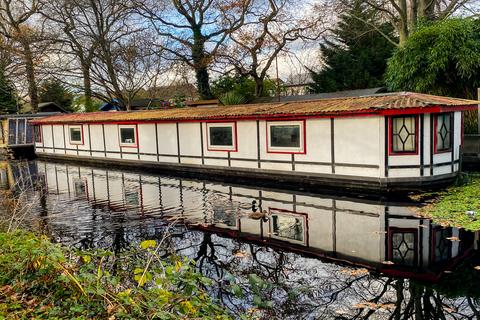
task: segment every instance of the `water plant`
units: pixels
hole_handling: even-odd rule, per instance
[[[434,219],[435,222],[444,225],[459,227],[467,230],[474,231],[480,230],[480,174],[470,174],[466,184],[458,185],[453,186],[440,193],[438,197],[431,203],[422,209],[422,213]]]

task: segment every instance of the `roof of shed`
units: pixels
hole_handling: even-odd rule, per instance
[[[476,107],[480,102],[477,101],[406,92],[393,93],[359,97],[338,98],[278,103],[272,103],[211,107],[183,108],[177,108],[165,110],[134,111],[126,112],[111,112],[79,113],[49,117],[32,121],[37,124],[60,123],[83,123],[116,122],[168,121],[251,119],[293,117],[302,117],[336,115],[379,114],[387,114],[392,111],[404,111],[408,112],[414,109],[421,112],[433,112],[425,108],[432,107],[462,109],[461,107]]]

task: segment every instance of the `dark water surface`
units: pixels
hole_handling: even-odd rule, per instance
[[[168,233],[166,244],[170,251],[197,261],[198,270],[221,285],[211,293],[236,315],[255,307],[254,298],[260,296],[263,302],[271,302],[272,308],[264,312],[264,317],[275,319],[480,319],[480,272],[475,269],[479,262],[477,251],[478,235],[455,228],[438,226],[428,219],[418,216],[416,210],[422,203],[352,197],[336,197],[189,179],[161,176],[154,174],[102,169],[65,163],[33,162],[4,162],[0,167],[0,188],[27,192],[32,208],[28,218],[30,224],[56,241],[77,248],[102,248],[117,252],[148,239],[161,239]],[[258,293],[251,283],[252,274],[269,284]],[[222,283],[235,283],[245,291],[243,296],[233,294],[230,286],[221,287]]]

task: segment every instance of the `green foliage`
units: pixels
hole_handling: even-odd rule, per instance
[[[169,262],[159,258],[157,254],[155,241],[142,242],[139,248],[133,248],[127,252],[113,256],[109,251],[91,251],[75,252],[54,244],[44,237],[38,237],[30,233],[19,231],[15,233],[0,233],[0,318],[19,319],[177,319],[185,318],[220,319],[232,318],[225,310],[214,303],[202,287],[211,285],[211,281],[196,272],[194,263],[174,257]]]
[[[12,82],[6,77],[5,70],[2,64],[0,64],[0,114],[6,114],[15,113],[17,110],[17,96],[15,88]]]
[[[464,133],[467,134],[475,134],[480,133],[479,131],[478,133],[478,110],[469,110],[464,112]]]
[[[421,27],[409,37],[404,46],[397,49],[389,61],[386,76],[387,84],[390,90],[402,90],[465,98],[476,98],[476,88],[480,86],[480,20],[468,19],[447,19],[442,21],[431,23]]]
[[[441,193],[437,200],[423,209],[423,212],[427,215],[432,217],[436,223],[464,228],[468,230],[475,231],[480,230],[480,175],[474,175],[466,185],[459,185],[448,188],[447,190]],[[476,217],[473,218],[465,213],[469,211],[476,211]]]
[[[65,109],[72,111],[71,105],[73,101],[73,95],[61,82],[54,80],[45,80],[41,85],[39,89],[39,102],[54,102]]]
[[[245,96],[244,96],[240,93],[236,91],[229,91],[219,97],[220,102],[224,105],[236,105],[243,104],[247,103],[247,100]]]
[[[95,112],[99,111],[100,106],[104,103],[98,99],[92,98],[90,104],[88,104],[85,96],[76,96],[73,100],[70,107],[70,111],[77,112]]]
[[[255,98],[255,82],[251,77],[236,76],[224,75],[212,83],[211,88],[213,95],[221,100],[222,103],[227,104],[251,103]],[[275,92],[275,83],[270,80],[264,80],[264,96],[269,96],[271,92]],[[241,101],[238,103],[228,103],[231,102],[236,102]]]
[[[390,24],[379,24],[377,14],[374,10],[368,9],[364,5],[357,1],[355,6],[349,11],[341,15],[337,28],[333,30],[334,40],[326,40],[321,46],[322,57],[325,68],[319,72],[311,72],[314,83],[309,88],[316,93],[376,87],[384,86],[383,76],[386,69],[387,61],[390,57],[395,46],[387,40],[369,24],[373,24],[386,35],[394,39],[393,30]],[[363,21],[368,21],[368,25]]]

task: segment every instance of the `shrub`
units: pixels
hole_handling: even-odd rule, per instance
[[[165,319],[194,318],[227,319],[232,318],[225,310],[214,303],[203,288],[211,284],[211,280],[203,277],[194,271],[194,263],[174,257],[168,261],[159,258],[157,251],[159,246],[153,240],[141,242],[140,248],[133,248],[127,252],[115,255],[106,251],[75,251],[53,244],[46,238],[22,231],[13,233],[0,233],[0,318],[19,319],[29,318],[42,319],[150,319],[154,318]]]

